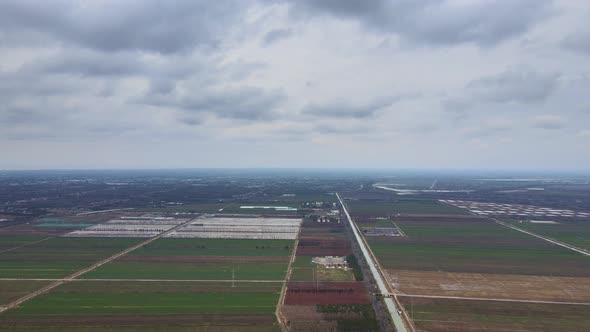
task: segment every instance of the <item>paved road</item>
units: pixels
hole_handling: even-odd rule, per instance
[[[361,250],[366,261],[381,293],[382,294],[388,294],[390,293],[382,276],[376,268],[377,265],[370,254],[357,228],[353,222],[346,207],[338,193],[335,193],[341,205]],[[399,332],[407,332],[407,329],[395,303],[391,297],[385,297],[384,301],[393,321],[395,329]]]
[[[497,223],[501,225],[518,231],[538,238],[557,245],[565,248],[582,254],[590,257],[590,252],[572,245],[567,244],[532,232],[522,229],[494,218],[490,218]]]
[[[406,294],[395,294],[399,297],[409,297],[426,298],[445,299],[468,300],[485,301],[508,302],[532,303],[541,304],[554,304],[577,305],[581,305],[590,306],[590,303],[584,302],[576,302],[554,301],[532,300],[514,299],[492,298],[467,297],[453,296],[446,296],[428,295]]]
[[[91,266],[76,272],[69,276],[63,279],[61,279],[49,285],[16,300],[0,308],[0,313],[4,312],[17,306],[37,296],[45,293],[88,272],[89,272],[122,256],[134,250],[150,243],[194,221],[192,218],[191,220],[187,221],[159,234],[125,250],[111,256],[96,263]]]

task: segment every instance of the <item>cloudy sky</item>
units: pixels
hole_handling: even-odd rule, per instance
[[[1,0],[0,11],[0,169],[85,168],[254,167],[505,168],[562,169],[589,169],[590,160],[590,4],[587,0],[415,0],[181,1],[119,0],[83,1]]]

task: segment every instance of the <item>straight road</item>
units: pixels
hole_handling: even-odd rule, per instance
[[[338,193],[335,193],[343,210],[357,242],[375,280],[381,294],[387,296],[390,292],[382,276],[377,269],[377,265],[370,253],[357,228],[353,222],[346,207]],[[384,297],[383,299],[389,312],[395,328],[399,332],[406,332],[408,331],[400,314],[401,310],[400,311],[391,297]]]
[[[25,302],[49,291],[84,274],[93,270],[118,258],[125,255],[130,252],[154,241],[173,232],[174,231],[189,224],[195,220],[193,219],[187,221],[159,234],[125,250],[113,255],[94,264],[89,267],[78,271],[63,279],[61,279],[49,285],[16,300],[0,308],[0,313],[7,311]]]

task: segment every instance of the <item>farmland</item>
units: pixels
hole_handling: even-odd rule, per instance
[[[547,224],[527,222],[521,222],[514,220],[509,221],[514,225],[522,229],[527,230],[542,235],[585,249],[590,250],[590,224],[589,220],[574,221],[568,220],[561,220],[556,223]]]
[[[436,201],[438,200],[415,199],[398,199],[391,201],[375,201],[353,200],[347,200],[346,202],[352,215],[390,216],[396,214],[431,214],[436,215],[453,214],[457,214],[461,215],[468,214],[465,210]]]
[[[36,243],[13,250],[9,252],[0,253],[0,277],[5,278],[62,278],[82,268],[132,245],[138,241],[133,239],[93,239],[53,238],[46,241]]]
[[[40,288],[49,283],[48,281],[16,280],[0,280],[0,306],[1,306]]]
[[[453,272],[522,274],[531,275],[580,276],[587,276],[590,272],[590,260],[574,252],[569,251],[540,240],[485,220],[458,219],[460,221],[415,221],[405,221],[400,217],[394,222],[407,234],[407,238],[367,238],[370,246],[384,268],[411,270],[427,270]]]
[[[164,238],[159,239],[116,261],[105,265],[87,274],[84,278],[113,279],[165,279],[194,280],[198,279],[209,280],[230,280],[234,277],[238,280],[283,280],[287,269],[288,258],[293,250],[292,241],[284,240],[247,240],[225,239],[174,239]]]
[[[221,327],[231,325],[258,326],[272,330],[274,321],[274,308],[279,297],[280,284],[238,284],[232,287],[226,283],[218,283],[184,282],[180,283],[76,281],[62,286],[49,293],[38,297],[6,315],[0,326],[5,327],[27,328],[40,326],[58,328],[64,326],[89,326],[105,324],[109,319],[112,323],[107,326],[116,327],[130,327],[185,326],[189,324],[194,327],[211,325]],[[162,319],[156,323],[151,317],[157,313]]]
[[[582,305],[539,304],[484,301],[473,301],[438,299],[429,299],[402,297],[403,304],[412,317],[415,324],[420,330],[431,331],[545,331],[586,331],[590,323],[590,306]]]

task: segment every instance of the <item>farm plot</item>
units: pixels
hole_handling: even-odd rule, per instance
[[[105,258],[138,242],[134,239],[102,239],[80,238],[52,238],[48,240],[33,244],[0,254],[0,278],[62,278],[101,259]]]
[[[478,273],[490,273],[584,277],[590,276],[590,260],[581,255],[511,229],[506,228],[492,222],[482,221],[448,221],[437,222],[430,219],[426,221],[406,221],[400,219],[395,222],[406,233],[407,237],[397,238],[369,237],[367,240],[382,267],[391,269]]]
[[[228,330],[253,329],[271,330],[275,328],[274,312],[280,291],[280,284],[258,283],[239,283],[232,287],[226,283],[212,282],[119,282],[75,281],[61,286],[24,304],[17,309],[4,314],[0,327],[13,329],[17,331],[40,327],[57,329],[90,327],[107,329],[118,328],[200,328],[224,328]]]
[[[450,296],[498,299],[528,300],[586,303],[590,303],[590,277],[582,278],[520,275],[504,274],[458,273],[430,271],[388,270],[391,279],[395,281],[396,288],[399,292],[410,295],[421,295]]]
[[[0,306],[1,306],[30,293],[48,284],[50,281],[35,281],[9,280],[11,281],[4,280],[0,280]]]
[[[44,239],[44,237],[20,236],[11,236],[2,234],[0,237],[0,251],[8,250],[17,247],[39,241]]]
[[[524,222],[510,220],[509,222],[515,226],[559,241],[585,249],[590,251],[590,221],[588,220],[577,221],[567,220],[561,220],[558,222],[550,223],[530,222],[532,221]]]
[[[362,216],[385,217],[400,214],[413,214],[436,215],[465,215],[469,213],[466,210],[434,200],[424,199],[397,199],[390,201],[372,201],[350,200],[346,200],[347,205],[353,218],[357,216]]]
[[[419,330],[426,331],[533,331],[587,331],[587,327],[590,326],[590,306],[578,305],[517,303],[490,301],[477,301],[399,297],[400,299]]]
[[[289,257],[292,251],[292,241],[282,240],[246,240],[224,239],[166,239],[159,239],[140,249],[115,261],[100,267],[84,276],[89,279],[158,279],[193,280],[284,280],[287,269]]]
[[[285,302],[286,305],[325,305],[370,304],[367,290],[362,282],[290,282],[287,287]]]

